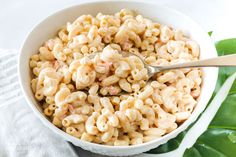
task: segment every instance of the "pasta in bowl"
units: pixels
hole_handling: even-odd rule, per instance
[[[198,107],[197,102],[201,100],[201,90],[203,75],[202,70],[196,68],[192,69],[188,69],[172,70],[161,72],[147,81],[147,70],[136,56],[123,57],[117,52],[121,50],[138,55],[148,64],[153,65],[166,65],[194,60],[198,60],[200,55],[200,48],[197,41],[191,38],[178,28],[171,27],[167,24],[158,23],[146,17],[131,9],[121,9],[117,12],[112,14],[99,13],[96,15],[83,14],[72,21],[61,27],[56,36],[43,41],[45,43],[39,47],[38,54],[31,54],[29,63],[32,73],[31,87],[39,107],[45,116],[57,127],[78,139],[82,140],[80,146],[90,145],[88,142],[97,143],[92,145],[90,150],[99,153],[111,155],[124,155],[124,152],[114,153],[109,149],[115,148],[129,151],[129,155],[141,152],[152,148],[162,143],[155,144],[155,141],[162,140],[169,135],[174,134],[179,128],[183,129],[187,127],[186,123]],[[147,144],[149,143],[154,146],[138,151],[139,146]],[[100,52],[93,58],[89,58],[89,54]],[[137,148],[136,152],[130,152],[130,148]],[[106,148],[104,152],[98,148]]]

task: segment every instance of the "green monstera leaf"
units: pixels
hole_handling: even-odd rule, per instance
[[[208,128],[198,139],[192,148],[186,150],[184,156],[185,157],[236,157],[236,80],[234,82],[227,97],[221,105],[221,106]],[[216,43],[216,48],[219,55],[224,55],[236,53],[236,39],[226,39],[228,40],[223,40]],[[215,92],[217,92],[225,80],[232,74],[236,71],[236,68],[232,68],[226,67],[228,68],[220,68],[219,76]]]
[[[236,82],[235,80],[227,97],[221,106],[208,128],[198,139],[192,148],[186,150],[183,157],[235,157],[236,155]],[[178,135],[177,137],[160,146],[157,148],[151,150],[146,153],[155,154],[164,153],[169,152],[178,148],[188,129],[187,130]],[[232,54],[236,53],[236,38],[234,39],[229,39],[220,41],[216,43],[216,48],[219,56],[223,55]],[[217,84],[214,93],[212,97],[214,97],[217,92],[228,77],[235,72],[236,72],[236,68],[222,67],[224,68],[220,68],[219,73]]]

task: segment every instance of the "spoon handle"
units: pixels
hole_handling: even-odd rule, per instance
[[[214,58],[201,60],[188,62],[184,63],[171,65],[167,66],[159,66],[155,68],[159,69],[154,71],[157,71],[158,73],[158,71],[174,69],[184,68],[199,67],[214,67],[231,66],[236,66],[236,54],[232,54],[234,55],[227,55]]]

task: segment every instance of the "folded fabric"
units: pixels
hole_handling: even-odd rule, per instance
[[[73,147],[42,124],[39,119],[35,116],[23,97],[20,89],[17,74],[17,50],[0,50],[0,125],[0,157],[78,157]]]

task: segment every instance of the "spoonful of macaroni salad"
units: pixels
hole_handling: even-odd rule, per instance
[[[84,89],[92,85],[96,78],[96,74],[99,75],[98,82],[94,87],[96,90],[101,85],[100,95],[118,95],[123,91],[129,93],[140,91],[136,84],[131,85],[130,83],[148,81],[151,77],[160,72],[166,70],[185,68],[203,67],[232,66],[236,66],[236,55],[231,55],[223,56],[215,58],[202,60],[188,62],[161,66],[155,66],[149,65],[143,60],[145,59],[142,55],[138,54],[131,53],[114,49],[110,46],[106,46],[101,53],[96,53],[90,54],[82,58],[79,62],[80,65],[77,74],[76,89]]]

